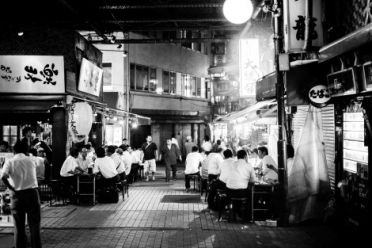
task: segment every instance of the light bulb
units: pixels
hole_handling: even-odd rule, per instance
[[[223,12],[226,19],[232,23],[237,24],[241,24],[246,22],[252,17],[253,11],[253,6],[251,0],[226,0],[223,6]]]

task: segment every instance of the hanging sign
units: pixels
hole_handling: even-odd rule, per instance
[[[291,52],[299,52],[303,50],[305,44],[306,28],[306,2],[308,1],[303,0],[284,0],[283,4],[284,10],[284,16],[283,25],[284,23],[285,51],[286,53]],[[314,0],[309,2],[313,2],[312,9],[312,16],[309,23],[309,38],[311,39],[313,47],[319,47],[323,46],[323,42],[322,17],[322,13],[321,9],[322,5],[322,0]]]
[[[98,96],[100,95],[102,82],[103,70],[88,60],[84,58],[82,60],[80,71],[79,81],[78,86],[78,90],[93,95]]]
[[[311,103],[312,104],[316,107],[321,107],[319,108],[326,106],[330,99],[331,99],[329,91],[326,85],[316,85],[309,90],[308,96]]]
[[[16,55],[5,55],[0,57],[0,92],[15,93],[65,93],[64,63],[63,56],[28,56],[24,55],[20,56]]]

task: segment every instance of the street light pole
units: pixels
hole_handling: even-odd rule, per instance
[[[284,226],[288,225],[287,196],[288,186],[286,168],[286,145],[285,114],[284,91],[284,84],[283,73],[280,69],[280,54],[282,51],[283,44],[282,5],[282,0],[274,0],[273,5],[274,10],[273,14],[274,20],[274,41],[275,57],[276,85],[277,116],[278,120],[278,140],[277,144],[278,154],[278,160],[279,200],[278,202],[279,206],[279,213],[278,226]]]

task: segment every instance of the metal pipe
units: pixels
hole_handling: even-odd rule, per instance
[[[224,4],[220,2],[222,1],[218,1],[214,3],[193,4],[166,4],[146,5],[110,5],[100,6],[99,9],[107,10],[116,10],[137,9],[154,9],[175,8],[222,8]]]
[[[278,226],[285,226],[288,224],[287,203],[287,195],[288,187],[286,171],[286,151],[285,118],[284,91],[284,81],[283,74],[280,70],[279,56],[282,51],[283,44],[282,43],[283,36],[282,23],[282,0],[274,0],[274,5],[276,8],[273,14],[274,16],[274,33],[275,55],[275,67],[277,80],[276,85],[276,97],[278,109],[277,115],[278,121],[278,140],[277,144],[278,152],[278,169],[279,191],[280,200],[279,213],[279,217]]]
[[[224,42],[228,40],[232,40],[232,38],[190,38],[186,39],[120,39],[116,40],[114,44],[134,44],[161,43],[180,43],[199,42],[213,41],[216,42]],[[106,43],[102,40],[95,40],[97,41],[92,41],[92,43]],[[114,43],[106,42],[108,44],[112,44]]]

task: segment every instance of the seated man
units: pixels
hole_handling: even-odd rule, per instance
[[[259,147],[258,150],[258,155],[261,160],[261,164],[260,167],[262,168],[262,172],[263,180],[264,181],[267,183],[277,183],[278,179],[277,169],[277,165],[271,156],[268,155],[268,149],[265,147]]]
[[[125,172],[125,166],[122,160],[121,155],[123,151],[119,148],[118,147],[119,152],[117,152],[117,150],[115,146],[109,145],[106,150],[106,155],[112,159],[114,161],[116,170],[117,170],[120,180],[124,180],[126,175]]]
[[[243,150],[239,150],[237,153],[237,161],[234,161],[230,168],[230,172],[226,178],[227,194],[229,198],[236,198],[249,197],[249,192],[248,187],[249,183],[255,183],[255,173],[253,168],[247,161],[247,153]],[[235,211],[241,207],[234,204],[234,208],[233,211],[236,212],[238,211]]]
[[[186,168],[185,169],[185,183],[186,191],[188,192],[190,188],[190,180],[191,176],[195,175],[199,175],[199,168],[204,159],[202,155],[198,152],[198,148],[197,146],[193,146],[192,148],[192,152],[187,155],[185,163]]]
[[[70,154],[66,159],[63,164],[60,171],[60,175],[67,189],[67,193],[69,198],[73,201],[74,199],[72,198],[76,191],[76,180],[74,176],[74,175],[82,172],[78,165],[77,158],[79,154],[78,149],[74,147],[70,147]]]
[[[105,156],[105,149],[101,147],[98,147],[96,151],[97,158],[96,159],[94,165],[93,173],[96,174],[101,173],[102,177],[98,179],[97,184],[98,187],[107,187],[115,185],[115,183],[119,181],[119,177],[114,160],[111,158],[107,156]]]
[[[225,190],[226,188],[226,182],[230,173],[232,164],[234,163],[233,154],[231,150],[230,149],[226,149],[223,153],[225,159],[223,161],[220,168],[220,174],[218,179],[213,181],[210,185],[210,189],[208,195],[208,207],[212,209],[216,209],[216,202],[217,190],[220,189]]]
[[[80,153],[77,160],[78,161],[78,165],[82,172],[83,171],[84,173],[88,173],[88,168],[92,168],[93,164],[93,162],[89,156],[88,158],[88,151],[86,147],[82,147],[80,151]]]

